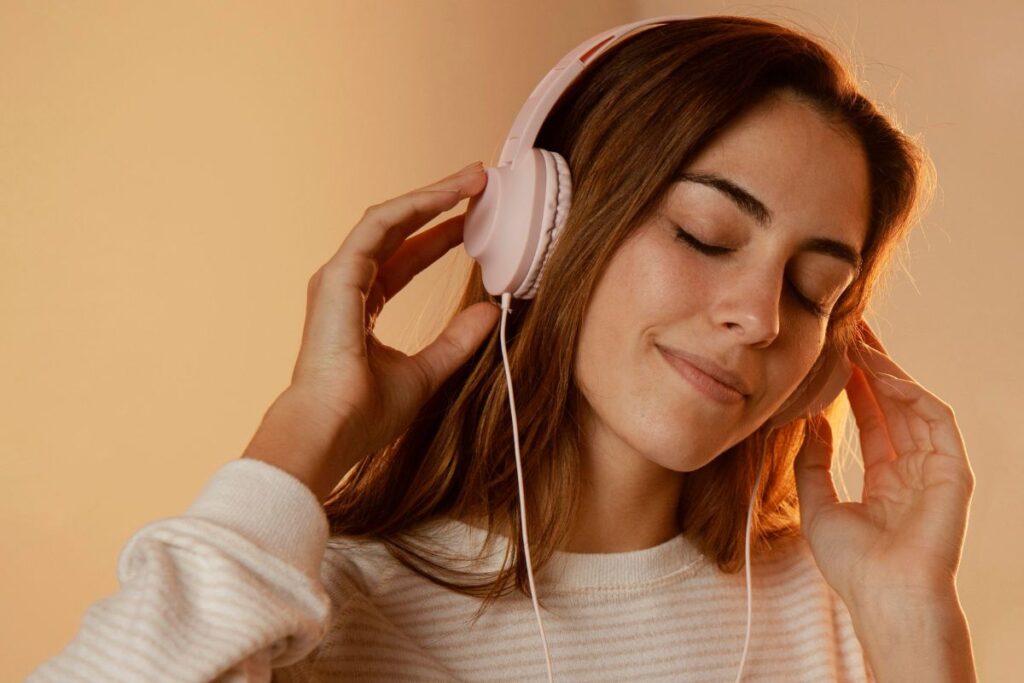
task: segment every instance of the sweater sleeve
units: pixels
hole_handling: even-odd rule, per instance
[[[71,643],[32,672],[25,683],[74,682],[265,682],[271,680],[271,669],[288,668],[274,674],[274,680],[315,681],[304,664],[330,628],[331,604],[319,576],[328,536],[327,517],[312,491],[292,475],[263,461],[245,458],[231,461],[220,467],[185,514],[152,522],[133,533],[121,551],[117,565],[119,591],[89,606]]]

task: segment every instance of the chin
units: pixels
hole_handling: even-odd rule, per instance
[[[702,448],[684,433],[679,439],[669,438],[661,442],[657,448],[651,449],[650,434],[639,436],[642,440],[646,435],[647,450],[638,450],[647,460],[667,470],[679,473],[689,472],[699,469],[716,457],[713,449]]]

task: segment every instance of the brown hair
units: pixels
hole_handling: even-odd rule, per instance
[[[814,39],[795,30],[753,17],[707,16],[657,25],[630,36],[595,59],[562,95],[542,126],[535,146],[562,154],[571,169],[574,202],[535,299],[514,301],[505,331],[518,420],[531,558],[535,574],[565,540],[575,515],[580,485],[581,435],[578,418],[581,398],[572,373],[583,312],[606,264],[631,232],[648,218],[692,159],[732,121],[764,99],[782,92],[791,92],[862,143],[869,166],[871,211],[861,273],[839,299],[827,324],[825,350],[845,350],[857,337],[857,323],[895,252],[915,221],[925,190],[931,191],[933,169],[924,151],[860,93],[848,69]],[[324,504],[333,535],[378,540],[405,566],[436,583],[464,594],[485,597],[478,614],[512,589],[530,595],[521,535],[517,474],[504,369],[497,324],[489,340],[431,396],[401,438],[358,463]],[[768,550],[772,541],[800,534],[793,461],[804,439],[806,419],[769,430],[763,426],[698,470],[685,473],[677,517],[684,534],[723,572],[739,572],[744,564],[747,503],[752,497],[760,453],[766,455],[751,528],[751,549]],[[510,538],[511,563],[491,575],[456,571],[416,550],[413,526],[442,517],[488,519],[488,543],[497,532]],[[474,263],[456,312],[478,302],[493,300],[482,285],[479,263]],[[449,570],[459,577],[485,580],[466,584],[440,576]]]

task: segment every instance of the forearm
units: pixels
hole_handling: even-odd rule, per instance
[[[851,606],[850,612],[855,632],[864,649],[869,664],[879,683],[901,683],[905,681],[918,681],[924,683],[971,683],[977,681],[968,624],[957,595],[954,590],[942,597],[921,601],[887,600],[878,595],[861,606]]]

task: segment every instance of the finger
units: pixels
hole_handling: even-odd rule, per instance
[[[501,313],[491,302],[481,302],[466,308],[453,317],[441,334],[431,343],[411,358],[419,368],[424,384],[422,401],[434,394],[443,382],[472,355],[492,330]]]
[[[851,357],[856,356],[857,364],[863,368],[868,379],[880,392],[894,399],[900,399],[904,406],[914,407],[928,402],[929,408],[926,413],[932,415],[940,414],[949,407],[909,375],[888,356],[882,352],[868,346],[861,345],[855,348],[855,353],[851,353]],[[931,447],[931,428],[929,424],[920,420],[910,419],[907,424],[917,448],[924,449]]]
[[[477,193],[486,185],[486,176],[482,170],[444,179],[426,187],[404,194],[368,208],[361,219],[344,240],[332,260],[362,259],[375,261],[379,264],[387,260],[408,236],[444,211],[451,209],[462,199]],[[367,292],[372,283],[372,279],[366,282],[363,291]]]
[[[914,381],[913,377],[899,365],[884,351],[865,343],[859,343],[852,347],[849,354],[850,360],[859,365],[869,374],[875,374],[882,372],[901,378]]]
[[[479,192],[486,183],[486,176],[476,166],[471,164],[470,173],[458,172],[427,187],[411,192],[368,209],[361,220],[346,237],[337,251],[311,278],[300,361],[307,351],[315,357],[328,357],[340,351],[366,356],[366,300],[372,291],[381,262],[387,259],[404,240],[405,236],[442,211],[450,208],[463,197]],[[475,179],[467,183],[467,177]]]
[[[881,351],[887,355],[888,354],[880,339],[868,323],[862,318],[859,322],[859,328],[864,339],[867,344]]]
[[[453,248],[463,242],[465,213],[450,218],[422,233],[408,238],[388,261],[381,266],[374,284],[366,301],[366,313],[369,320],[374,320],[380,312],[385,303],[393,298],[415,276]]]
[[[883,409],[891,440],[896,450],[897,456],[929,448],[930,443],[929,428],[909,407],[907,401],[909,393],[895,382],[898,378],[886,373],[869,374],[861,372],[871,387],[876,400]]]
[[[889,376],[883,374],[865,373],[861,366],[854,366],[854,370],[867,385],[876,403],[883,414],[890,442],[897,456],[915,449],[916,445],[915,435],[908,421],[907,411],[904,404],[895,400],[891,392],[884,389],[891,389],[893,385],[885,383],[884,377]]]
[[[966,459],[966,450],[961,433],[957,426],[954,412],[950,406],[933,395],[915,382],[895,377],[891,377],[886,380],[895,386],[891,393],[895,400],[902,402],[913,411],[923,425],[916,438],[917,442],[926,443],[929,449],[961,459]]]
[[[890,438],[884,414],[874,397],[862,372],[855,368],[845,389],[858,428],[864,465],[866,470],[876,465],[895,459],[896,453]]]
[[[832,436],[831,427],[824,415],[816,414],[807,420],[805,439],[794,462],[794,473],[797,484],[801,519],[801,524],[808,533],[815,517],[822,507],[840,501],[831,472],[832,460]]]
[[[925,390],[916,381],[885,352],[880,342],[867,325],[863,324],[862,330],[866,343],[857,345],[851,351],[850,357],[864,372],[865,377],[872,387],[877,397],[888,397],[892,403],[883,401],[891,436],[898,453],[908,453],[914,450],[924,450],[931,447],[929,425],[906,411],[906,402],[894,400],[902,397],[906,394],[899,386],[894,384],[892,380],[900,379]]]
[[[866,376],[878,390],[878,395],[888,395],[895,405],[904,405],[903,414],[913,440],[918,449],[951,454],[956,461],[950,467],[957,468],[973,486],[974,477],[969,462],[963,437],[956,423],[955,415],[951,407],[926,389],[893,361],[876,335],[866,321],[862,319],[859,326],[867,344],[857,345],[859,359],[866,364],[875,364]],[[919,415],[912,415],[907,408],[921,408]],[[881,353],[872,353],[875,348]],[[884,369],[889,363],[890,369]]]
[[[442,211],[449,209],[462,198],[479,192],[486,184],[486,177],[481,170],[446,179],[368,209],[363,218],[349,234],[332,258],[314,275],[318,292],[311,304],[304,339],[316,340],[321,353],[329,354],[343,351],[365,356],[367,352],[366,341],[366,300],[373,290],[380,264],[393,253],[409,234]]]

